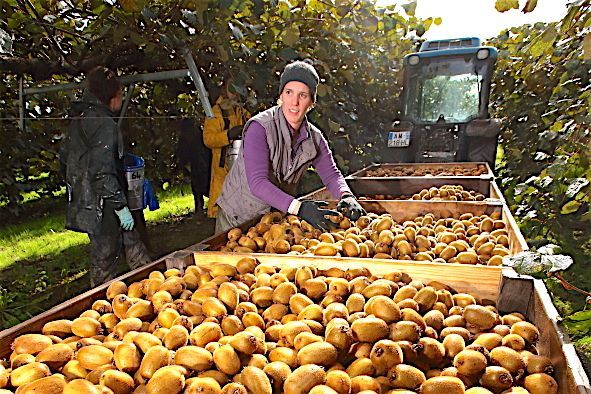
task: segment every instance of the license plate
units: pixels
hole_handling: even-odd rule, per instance
[[[396,132],[388,132],[388,147],[408,147],[410,143],[410,137],[411,131],[398,131]]]

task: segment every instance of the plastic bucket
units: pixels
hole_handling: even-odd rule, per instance
[[[143,190],[144,180],[144,158],[130,154],[125,154],[123,162],[123,170],[127,183],[128,188],[127,193],[128,208],[131,210],[140,210],[144,208],[144,194]]]

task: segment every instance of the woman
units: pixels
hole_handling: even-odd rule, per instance
[[[267,212],[272,208],[298,216],[318,229],[327,230],[333,225],[327,215],[337,215],[335,211],[324,209],[326,203],[317,201],[299,201],[293,197],[301,177],[311,164],[315,167],[322,181],[334,197],[341,200],[336,208],[353,220],[366,213],[356,200],[336,166],[326,141],[318,128],[308,122],[305,114],[314,107],[319,78],[314,68],[306,62],[296,61],[286,66],[281,76],[278,105],[260,113],[248,120],[243,130],[243,144],[236,160],[224,182],[221,195],[216,202],[219,207],[215,233],[220,233]]]

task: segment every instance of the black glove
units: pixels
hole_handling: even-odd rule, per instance
[[[324,231],[328,231],[332,228],[336,228],[336,224],[332,222],[329,218],[326,218],[327,215],[332,216],[336,216],[340,215],[336,211],[322,208],[329,204],[323,201],[309,201],[302,201],[300,208],[298,212],[297,216],[304,220],[314,227]]]
[[[228,139],[230,140],[234,140],[240,138],[242,133],[243,127],[245,125],[239,125],[232,127],[228,132]]]
[[[347,195],[343,195],[340,201],[337,206],[337,210],[350,219],[350,220],[355,221],[360,217],[367,214],[366,212],[361,206],[355,198],[355,197],[349,194],[345,194]]]

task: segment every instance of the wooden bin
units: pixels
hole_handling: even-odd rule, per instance
[[[418,193],[422,190],[445,185],[459,185],[468,190],[474,190],[482,194],[487,198],[495,199],[504,202],[504,198],[498,187],[493,179],[479,180],[465,179],[469,177],[456,177],[452,178],[444,177],[406,177],[404,178],[347,178],[346,181],[350,189],[357,198],[374,195],[387,195],[398,197],[403,195],[408,196]],[[307,199],[318,200],[333,200],[334,198],[325,186],[299,198],[301,200]]]
[[[393,270],[407,272],[412,278],[428,282],[434,280],[452,287],[458,291],[471,293],[496,302],[500,313],[521,312],[527,319],[539,328],[541,336],[538,346],[540,353],[550,358],[556,370],[554,375],[559,385],[559,393],[563,394],[570,393],[591,394],[591,385],[573,346],[564,330],[558,324],[560,318],[551,300],[543,281],[524,276],[519,276],[510,268],[479,266],[467,266],[459,264],[448,264],[443,271],[440,264],[435,263],[372,259],[324,257],[308,257],[281,255],[229,253],[196,251],[191,262],[207,267],[214,263],[224,263],[235,265],[242,257],[256,257],[261,263],[280,267],[310,265],[323,269],[337,266],[343,268],[356,265],[366,267],[374,274],[382,275]]]
[[[352,188],[358,187],[360,193],[373,194],[391,194],[398,195],[414,193],[426,188],[434,186],[451,185],[460,185],[469,190],[474,190],[483,194],[487,197],[491,196],[491,184],[494,180],[494,175],[488,164],[484,162],[458,162],[456,163],[396,163],[374,164],[347,176],[346,181],[350,184]],[[476,168],[483,165],[486,169],[486,173],[476,176],[453,176],[449,175],[439,176],[428,175],[424,176],[419,175],[411,176],[388,176],[382,177],[368,176],[368,172],[381,168],[388,169],[403,168],[412,170],[414,169],[419,170],[436,167],[444,168],[451,168],[456,167],[469,168]],[[396,189],[397,182],[383,184],[384,181],[397,181],[402,182],[401,187],[405,187],[409,189]],[[363,181],[358,184],[353,184],[349,182],[354,180]],[[386,193],[389,188],[394,193]],[[383,192],[375,193],[374,190]]]
[[[501,212],[501,218],[505,223],[509,236],[510,248],[512,255],[529,248],[508,208],[500,202],[483,202],[437,201],[439,202],[407,200],[366,200],[359,203],[369,212],[382,213],[389,213],[398,222],[408,221],[431,212],[438,218],[445,217],[458,217],[464,213],[471,213],[475,215],[490,214],[494,212]],[[192,247],[192,249],[214,251],[223,247],[227,241],[227,232],[216,234]],[[258,218],[238,226],[245,232],[252,226],[258,222]],[[331,201],[329,207],[335,208],[336,202]]]
[[[424,173],[430,169],[441,169],[443,170],[456,168],[467,169],[477,169],[481,166],[485,168],[485,172],[479,175],[457,175],[456,177],[480,177],[488,179],[494,179],[494,173],[487,162],[450,162],[446,163],[375,163],[364,168],[348,176],[348,178],[375,178],[377,177],[368,175],[368,173],[377,169],[384,169],[388,170],[401,169],[403,168],[409,171],[417,170]],[[439,177],[439,175],[428,175],[432,177]],[[454,177],[450,175],[441,175],[445,177]],[[423,175],[408,175],[411,176],[425,176]]]
[[[352,264],[361,264],[377,274],[383,274],[393,269],[405,271],[415,279],[436,280],[462,291],[474,289],[474,283],[483,284],[474,292],[484,298],[492,296],[501,312],[517,311],[522,313],[540,329],[542,337],[539,346],[540,353],[552,359],[556,370],[554,375],[559,385],[559,393],[584,393],[591,394],[591,388],[587,377],[568,337],[557,324],[558,316],[542,281],[526,277],[517,277],[512,270],[495,267],[479,267],[450,264],[449,270],[441,270],[441,265],[422,262],[413,263],[384,260],[358,259],[352,261],[335,258],[325,258],[311,257],[304,260],[295,256],[276,256],[256,254],[249,254],[259,259],[263,264],[271,264],[277,266],[310,264],[320,267],[346,266]],[[46,322],[63,318],[74,319],[83,311],[90,308],[94,301],[105,298],[105,293],[110,281],[57,306],[48,311],[9,329],[0,332],[0,358],[7,358],[11,352],[10,345],[16,337],[28,333],[39,333]],[[148,265],[130,272],[113,280],[122,280],[128,284],[148,277],[151,271],[175,268],[182,270],[189,265],[195,264],[207,268],[217,261],[235,265],[243,255],[214,252],[196,252],[185,250],[172,253]]]

